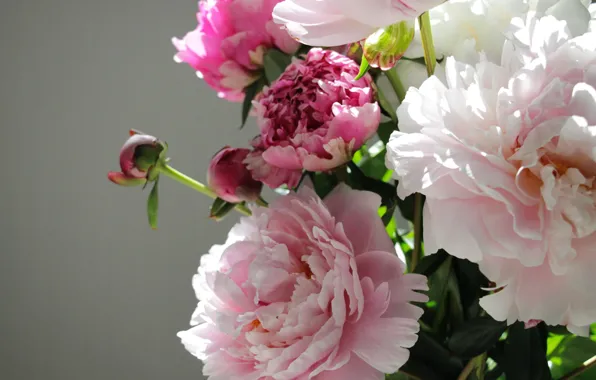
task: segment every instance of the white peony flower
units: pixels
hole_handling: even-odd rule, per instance
[[[572,5],[570,0],[564,8],[549,7],[551,13],[563,15],[569,22],[558,20],[554,16],[514,18],[505,32],[508,37],[498,61],[472,49],[463,52],[466,62],[450,57],[446,59],[446,81],[431,76],[418,89],[410,88],[403,103],[398,109],[400,132],[394,132],[387,147],[386,163],[399,180],[398,193],[402,198],[414,192],[426,194],[424,217],[425,247],[428,254],[442,247],[453,255],[479,263],[481,271],[496,284],[495,292],[481,299],[481,305],[494,319],[512,321],[542,320],[551,325],[563,324],[576,333],[586,333],[588,326],[596,321],[596,298],[594,294],[596,266],[596,33],[588,31],[589,18],[585,7]]]

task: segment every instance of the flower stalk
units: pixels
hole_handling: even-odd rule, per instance
[[[584,362],[581,366],[564,375],[561,379],[561,380],[565,380],[572,379],[578,376],[587,370],[595,366],[596,366],[596,356],[594,356]]]
[[[428,77],[433,76],[436,64],[436,56],[433,41],[429,14],[426,12],[418,17],[424,54],[424,58]],[[422,194],[416,193],[414,197],[414,246],[411,265],[413,270],[414,270],[422,254],[422,217],[423,203]]]
[[[395,69],[393,69],[386,71],[385,74],[391,85],[400,103],[403,102],[403,101],[405,97],[406,91]]]
[[[159,173],[164,175],[209,197],[213,199],[217,199],[217,194],[211,189],[205,185],[166,164],[167,163],[159,162],[156,167]],[[251,211],[244,205],[239,203],[234,206],[235,210],[247,216],[251,215]],[[262,202],[256,202],[260,205],[263,205]]]

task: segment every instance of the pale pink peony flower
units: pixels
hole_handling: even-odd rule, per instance
[[[387,164],[399,178],[398,193],[402,198],[413,192],[426,194],[424,216],[425,248],[429,254],[443,247],[452,255],[478,262],[483,273],[501,289],[481,300],[482,307],[497,320],[522,321],[542,320],[551,325],[563,324],[579,333],[596,320],[596,300],[593,290],[596,285],[596,75],[596,33],[586,32],[588,22],[581,14],[574,19],[573,29],[582,34],[574,38],[564,22],[550,16],[542,18],[513,19],[510,39],[506,42],[500,62],[489,62],[484,55],[477,56],[477,64],[467,64],[449,57],[446,64],[446,85],[433,76],[424,82],[419,90],[411,87],[398,111],[401,132],[394,132],[388,145]]]
[[[259,78],[264,56],[267,50],[274,47],[289,54],[294,53],[300,45],[272,21],[272,9],[280,0],[205,0],[199,2],[200,11],[197,13],[198,25],[196,29],[187,33],[183,39],[173,38],[173,43],[178,51],[174,58],[178,62],[184,62],[191,66],[208,85],[218,92],[219,97],[232,101],[241,101],[244,96],[243,89]]]
[[[381,198],[374,193],[353,190],[342,183],[323,202],[309,186],[302,186],[298,192],[279,198],[268,208],[255,208],[251,217],[244,218],[231,230],[225,245],[215,245],[203,258],[193,284],[199,303],[191,321],[192,328],[178,334],[187,349],[204,362],[203,373],[211,380],[307,380],[340,380],[351,379],[382,380],[385,373],[395,372],[408,360],[410,347],[416,342],[422,310],[410,302],[426,302],[428,297],[417,292],[427,290],[426,277],[416,274],[403,274],[404,264],[400,261],[377,213]]]
[[[290,34],[305,44],[313,46],[334,46],[363,40],[380,28],[402,21],[415,19],[419,15],[433,7],[440,4],[445,0],[317,0],[285,0],[276,5],[273,11],[273,17],[275,22],[285,25]]]
[[[256,201],[260,194],[262,187],[262,183],[253,179],[249,171],[243,161],[251,150],[244,148],[234,148],[226,146],[214,155],[210,163],[207,174],[207,179],[209,187],[214,190],[218,197],[228,202],[237,203],[244,201]]]
[[[263,182],[272,187],[277,187],[284,183],[293,188],[297,185],[303,169],[311,171],[326,171],[339,166],[351,160],[352,153],[361,147],[366,140],[376,133],[380,120],[380,109],[374,98],[372,79],[368,74],[354,82],[360,67],[352,60],[336,52],[314,48],[309,51],[304,60],[295,60],[269,88],[265,88],[257,101],[253,101],[260,133],[253,143],[255,151],[248,155],[246,162],[254,178]]]

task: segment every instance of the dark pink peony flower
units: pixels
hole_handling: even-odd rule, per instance
[[[197,13],[198,25],[196,29],[187,33],[183,39],[173,38],[173,43],[178,51],[174,58],[177,62],[184,62],[191,66],[206,83],[217,91],[219,97],[232,101],[240,101],[244,98],[243,89],[260,77],[259,71],[262,67],[264,55],[268,49],[275,47],[286,53],[293,53],[300,46],[281,27],[272,21],[272,10],[279,0],[256,0],[252,1],[234,0],[208,0],[199,2],[200,11]]]
[[[368,74],[354,82],[360,67],[352,60],[336,52],[316,48],[310,50],[304,61],[297,60],[287,67],[282,76],[269,87],[264,89],[259,99],[253,102],[261,134],[253,142],[254,150],[245,161],[254,178],[262,181],[273,188],[285,184],[293,188],[297,185],[303,169],[310,171],[326,171],[337,167],[349,161],[354,151],[360,148],[363,143],[375,133],[380,121],[380,109],[374,98],[372,79]]]
[[[426,302],[428,297],[417,292],[428,290],[426,278],[418,274],[403,274],[404,268],[377,212],[381,197],[371,192],[353,190],[342,184],[322,201],[309,187],[304,186],[297,192],[277,199],[267,208],[255,208],[251,217],[244,218],[230,231],[226,244],[213,246],[203,257],[193,284],[199,303],[192,317],[191,328],[178,334],[188,351],[204,362],[203,374],[211,380],[308,380],[383,380],[385,373],[394,373],[408,360],[410,347],[416,342],[422,310],[411,302]]]
[[[209,166],[207,177],[208,184],[216,193],[218,197],[228,202],[237,203],[244,201],[257,201],[262,188],[262,183],[253,179],[251,175],[243,161],[249,153],[249,149],[233,148],[226,146],[217,153],[212,159]]]

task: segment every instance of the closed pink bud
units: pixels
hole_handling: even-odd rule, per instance
[[[239,148],[233,148],[226,146],[214,155],[209,166],[207,177],[208,184],[214,190],[218,197],[228,202],[237,203],[244,201],[256,201],[260,194],[262,187],[262,183],[253,179],[249,171],[243,162],[249,153],[249,149]]]
[[[121,148],[119,157],[121,172],[108,172],[108,180],[122,186],[134,186],[143,184],[152,179],[148,178],[150,169],[156,165],[166,146],[155,137],[131,130],[130,137]]]
[[[124,144],[120,151],[120,165],[123,174],[129,177],[138,178],[144,178],[148,175],[146,172],[148,168],[145,164],[145,160],[141,160],[138,164],[136,159],[141,158],[140,152],[149,153],[152,151],[156,154],[152,154],[156,162],[160,152],[157,138],[149,135],[141,134],[133,134]]]

